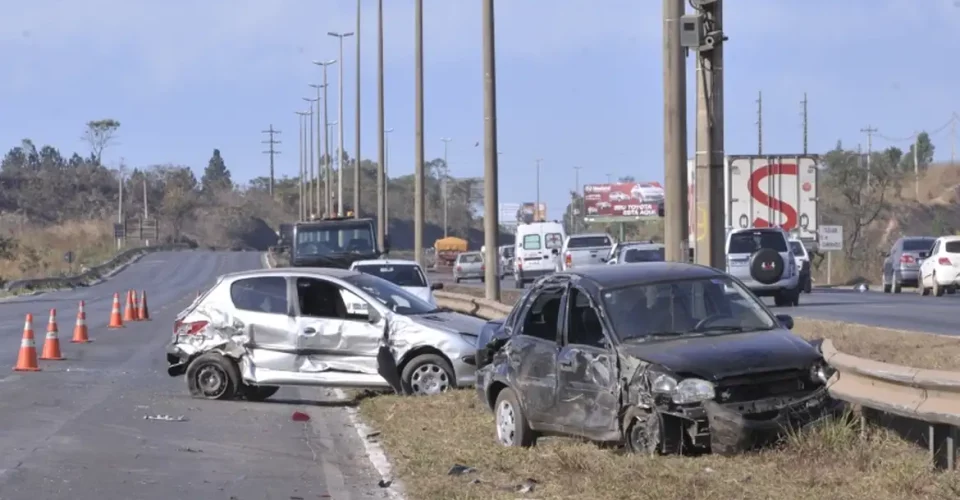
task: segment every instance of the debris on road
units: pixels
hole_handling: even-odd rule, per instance
[[[296,411],[291,416],[292,421],[297,422],[306,422],[310,421],[310,416],[304,412]]]
[[[448,472],[448,475],[457,476],[471,473],[476,472],[475,468],[459,464],[454,464]]]
[[[179,416],[175,417],[170,415],[157,415],[151,416],[147,415],[142,418],[145,420],[166,421],[175,422],[184,422],[188,420],[185,416]]]

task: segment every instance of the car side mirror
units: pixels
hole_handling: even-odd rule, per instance
[[[441,290],[444,288],[444,284],[442,282],[439,282],[435,283],[431,283],[430,288],[432,290]]]
[[[785,329],[791,330],[794,326],[794,321],[791,315],[783,314],[776,314],[776,318]]]
[[[381,314],[377,310],[373,308],[368,308],[368,323],[375,324],[380,322],[382,318]]]

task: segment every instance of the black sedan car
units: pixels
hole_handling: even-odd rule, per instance
[[[571,435],[599,442],[624,444],[630,451],[646,453],[679,453],[686,449],[732,453],[769,443],[790,427],[801,426],[842,410],[841,403],[830,398],[825,386],[831,374],[817,346],[789,332],[794,322],[788,315],[775,315],[736,279],[716,269],[690,264],[660,262],[612,266],[598,266],[553,274],[536,281],[505,319],[489,322],[481,332],[478,354],[477,392],[482,401],[495,415],[497,438],[504,446],[531,446],[541,434]]]

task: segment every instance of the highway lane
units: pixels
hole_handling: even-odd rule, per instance
[[[332,392],[309,388],[284,388],[275,397],[276,401],[260,403],[203,401],[189,397],[184,379],[168,377],[163,349],[170,336],[174,316],[192,301],[197,290],[211,286],[218,274],[261,267],[261,253],[195,251],[151,254],[103,283],[87,288],[19,298],[0,303],[0,357],[13,367],[26,312],[33,312],[39,350],[50,307],[57,307],[64,361],[41,361],[42,373],[0,372],[0,499],[90,500],[108,498],[147,500],[177,498],[231,499],[300,498],[385,498],[387,491],[377,485],[380,478],[366,458],[360,439]],[[153,321],[127,324],[123,330],[105,330],[113,294],[130,288],[147,290]],[[69,343],[79,299],[86,301],[90,335],[96,342],[81,346]],[[310,414],[310,422],[293,422],[290,415],[296,410]],[[182,422],[146,419],[156,415],[185,418]]]
[[[872,326],[950,335],[960,335],[960,294],[937,297],[923,297],[908,288],[902,294],[884,294],[878,291],[858,292],[854,290],[826,289],[814,289],[812,294],[802,294],[799,307],[774,307],[775,311],[790,314],[796,317],[857,323]],[[438,272],[429,274],[431,280],[453,285],[452,274]],[[501,281],[501,290],[515,289],[513,279],[509,277]],[[461,282],[460,286],[482,288],[483,284],[478,281]],[[773,307],[773,298],[764,298],[765,303]]]

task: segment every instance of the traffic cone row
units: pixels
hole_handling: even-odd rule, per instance
[[[40,371],[38,360],[64,360],[60,345],[59,332],[56,315],[56,309],[51,309],[41,354],[38,356],[33,327],[33,314],[26,315],[22,339],[17,361],[13,369],[17,371]],[[143,321],[150,320],[145,290],[141,292],[139,302],[135,292],[131,290],[127,294],[127,306],[122,317],[118,293],[114,293],[108,328],[123,328],[125,321]],[[90,343],[89,332],[86,322],[85,303],[80,301],[72,341],[72,343]]]

